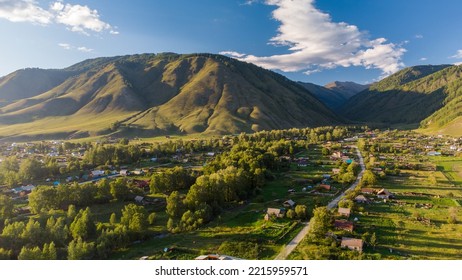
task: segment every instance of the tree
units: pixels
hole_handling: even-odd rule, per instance
[[[68,259],[71,260],[86,260],[91,259],[94,257],[95,253],[95,243],[93,242],[85,242],[80,238],[76,239],[78,240],[73,240],[69,243],[68,248]]]
[[[112,213],[110,217],[109,223],[112,225],[115,225],[117,222],[117,218],[115,213]]]
[[[72,205],[69,205],[67,212],[67,218],[69,221],[73,221],[77,214],[76,208],[75,205],[71,204]]]
[[[10,260],[12,258],[12,254],[13,254],[12,250],[7,250],[3,248],[0,248],[0,260]]]
[[[294,219],[296,216],[296,214],[294,210],[290,209],[289,209],[286,214],[286,217],[290,219]]]
[[[22,247],[22,248],[18,256],[18,260],[44,260],[42,252],[38,246],[35,247],[31,248],[26,247]]]
[[[71,222],[70,229],[71,233],[74,239],[78,239],[79,238],[83,240],[86,240],[92,237],[96,232],[96,227],[94,222],[91,216],[91,212],[89,207],[88,207],[84,210],[80,210],[79,212],[72,223]]]
[[[313,217],[310,222],[310,226],[309,233],[312,237],[316,238],[320,238],[324,237],[328,230],[331,224],[331,220],[332,220],[331,214],[327,209],[326,207],[318,207],[313,210]]]
[[[14,205],[12,199],[6,195],[0,194],[0,220],[4,220],[12,217],[13,213]]]
[[[51,186],[39,186],[33,190],[29,196],[29,205],[31,209],[31,212],[36,214],[54,209],[59,209],[59,204],[58,197],[56,188]]]
[[[171,218],[181,218],[184,212],[184,206],[183,201],[178,191],[173,191],[169,196],[166,201],[167,201],[166,212]]]
[[[46,232],[48,233],[49,237],[53,242],[55,244],[59,244],[57,245],[63,246],[67,244],[67,240],[69,236],[69,230],[64,217],[59,217],[56,221],[52,215],[47,221],[46,226]]]
[[[308,210],[306,206],[307,205],[296,205],[295,210],[296,215],[298,219],[306,219],[308,216]]]
[[[157,213],[153,212],[151,213],[150,213],[148,217],[148,221],[150,225],[153,225],[156,219],[156,214]]]
[[[143,206],[139,206],[134,204],[127,204],[122,211],[121,224],[126,225],[128,229],[129,230],[135,232],[143,232],[147,227],[147,214],[145,209]]]
[[[44,231],[41,227],[39,222],[34,220],[33,218],[30,218],[21,236],[23,238],[28,241],[29,244],[40,245],[44,240],[45,235]]]
[[[114,199],[118,201],[122,201],[126,199],[129,194],[129,189],[127,185],[129,185],[128,184],[126,180],[127,179],[119,178],[110,183],[110,192]]]
[[[19,177],[24,181],[29,181],[37,179],[45,176],[46,174],[43,173],[43,168],[41,163],[35,159],[33,158],[27,158],[21,162],[19,169]]]
[[[366,170],[363,175],[361,181],[364,185],[369,186],[375,185],[377,183],[377,179],[375,175],[372,171],[368,170]]]
[[[371,235],[370,240],[369,242],[371,246],[375,249],[375,248],[377,244],[377,239],[376,234],[375,232]]]
[[[44,244],[42,252],[43,259],[46,260],[56,260],[57,258],[57,251],[54,243],[52,242],[49,244]]]

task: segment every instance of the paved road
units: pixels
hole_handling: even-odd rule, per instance
[[[309,230],[309,221],[297,235],[297,236],[288,243],[275,258],[275,260],[282,260],[286,259],[289,255],[297,246],[303,239]],[[336,207],[341,199],[345,194],[346,191],[354,189],[359,183],[362,177],[365,170],[364,160],[358,148],[355,146],[356,151],[359,159],[361,170],[357,177],[356,181],[346,190],[333,200],[327,205],[327,209],[331,209]]]

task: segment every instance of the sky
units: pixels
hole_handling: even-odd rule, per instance
[[[0,77],[19,69],[32,67],[47,68],[63,68],[89,58],[131,54],[168,52],[185,53],[218,53],[258,65],[282,74],[295,81],[311,82],[322,85],[332,81],[352,81],[363,84],[377,81],[405,67],[426,64],[457,64],[462,62],[462,1],[456,0],[193,0],[0,0]]]

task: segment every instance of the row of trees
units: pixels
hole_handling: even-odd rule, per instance
[[[107,179],[103,179],[95,183],[91,183],[79,184],[75,182],[70,184],[57,185],[57,187],[49,186],[38,186],[29,196],[29,204],[32,213],[37,213],[46,212],[53,209],[66,209],[71,204],[83,207],[92,205],[98,203],[107,203],[114,200],[119,201],[123,201],[136,196],[137,195],[142,195],[143,191],[135,185],[131,183],[125,178],[118,178],[115,180],[110,181]]]
[[[75,206],[71,205],[68,210],[66,215],[57,217],[51,216],[42,223],[34,218],[30,218],[27,223],[22,221],[11,222],[6,220],[0,236],[0,259],[55,259],[65,258],[72,259],[79,259],[106,258],[113,249],[125,247],[133,240],[138,240],[144,236],[149,225],[155,222],[155,213],[148,214],[144,207],[133,204],[128,204],[122,209],[119,223],[117,223],[117,215],[112,213],[110,225],[95,222],[90,208],[76,210]]]

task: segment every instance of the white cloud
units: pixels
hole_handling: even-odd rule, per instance
[[[51,6],[52,10],[56,12],[56,22],[63,24],[69,27],[71,31],[85,33],[88,31],[101,32],[112,28],[109,24],[102,21],[97,10],[92,10],[87,6],[64,4],[60,2],[56,2]]]
[[[241,58],[247,55],[245,54],[240,53],[233,51],[221,51],[223,52],[219,52],[219,54],[233,57],[237,58]]]
[[[70,50],[72,47],[70,44],[66,43],[59,43],[58,46],[59,46],[66,50]]]
[[[278,7],[273,11],[273,18],[279,22],[278,34],[270,39],[270,44],[288,48],[288,53],[284,54],[260,57],[253,55],[248,55],[236,58],[262,66],[269,69],[277,69],[287,72],[304,71],[308,74],[325,69],[332,69],[338,67],[362,66],[368,69],[372,68],[379,69],[386,75],[392,74],[405,66],[400,60],[406,50],[400,45],[390,43],[384,38],[370,40],[365,32],[360,31],[358,27],[344,22],[333,22],[329,14],[324,13],[314,7],[314,0],[266,0],[264,4]]]
[[[260,0],[246,0],[245,2],[240,5],[251,5],[258,2]]]
[[[88,53],[93,51],[93,49],[81,46],[82,47],[77,47],[70,45],[72,44],[64,43],[60,43],[57,45],[66,50],[76,50],[82,52]]]
[[[414,36],[416,37],[414,38],[419,39],[423,39],[423,35],[419,34],[418,34]]]
[[[456,54],[450,57],[451,58],[461,59],[462,57],[462,49],[460,50],[458,50]]]
[[[45,25],[51,23],[53,16],[50,12],[38,6],[36,1],[32,0],[0,0],[0,17],[8,20],[12,22],[29,22],[37,24]]]
[[[426,61],[429,60],[425,57],[423,57],[418,60],[422,61]]]
[[[113,29],[111,25],[101,20],[97,10],[92,10],[87,6],[66,4],[61,1],[57,1],[51,4],[48,9],[39,6],[38,2],[34,0],[0,0],[0,18],[8,20],[12,22],[29,22],[44,25],[48,25],[52,23],[56,23],[66,25],[71,31],[83,33],[88,35],[88,32],[95,32],[99,33],[105,31],[109,31],[110,34],[119,34],[119,32]]]
[[[94,50],[86,47],[78,47],[77,50],[83,52],[91,52]]]

